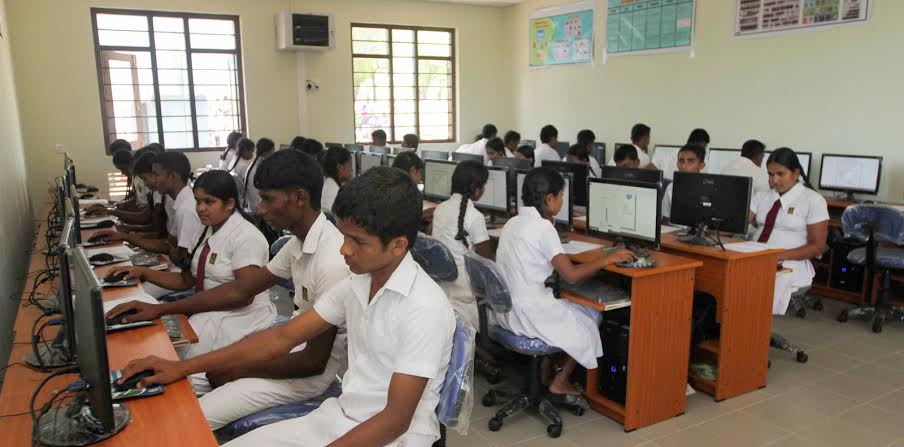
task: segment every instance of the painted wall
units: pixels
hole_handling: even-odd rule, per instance
[[[736,0],[697,0],[694,56],[685,53],[616,57],[603,61],[604,30],[597,24],[594,64],[528,71],[528,17],[531,11],[562,2],[545,0],[508,7],[504,26],[509,37],[505,52],[513,56],[508,64],[513,75],[513,95],[516,126],[536,139],[543,124],[552,123],[560,130],[560,140],[574,141],[577,131],[586,127],[595,131],[599,140],[610,144],[629,141],[630,126],[640,121],[652,126],[653,143],[682,144],[693,127],[706,127],[712,138],[712,147],[738,147],[748,138],[758,138],[770,148],[785,146],[808,152],[878,155],[885,156],[879,199],[904,201],[904,177],[895,174],[904,172],[904,152],[894,136],[904,116],[904,90],[901,83],[904,61],[901,55],[904,31],[899,22],[904,15],[904,2],[893,0],[873,0],[873,17],[866,23],[767,38],[739,39],[732,37]],[[607,0],[597,0],[596,24],[605,22]],[[818,179],[819,155],[812,162]]]

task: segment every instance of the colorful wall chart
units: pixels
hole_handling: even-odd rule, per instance
[[[538,67],[554,65],[588,63],[592,61],[593,51],[593,14],[594,1],[585,1],[578,3],[548,8],[536,11],[530,15],[529,28],[529,59],[530,67]]]
[[[865,21],[868,17],[871,0],[738,0],[735,24],[735,35],[739,36],[781,32],[796,29]]]
[[[693,0],[608,0],[607,39],[607,53],[612,54],[686,47],[690,47],[692,43],[695,4]]]

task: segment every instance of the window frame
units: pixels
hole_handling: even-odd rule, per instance
[[[154,17],[183,18],[184,30],[187,79],[191,117],[193,148],[168,148],[164,145],[167,151],[190,152],[202,152],[221,151],[226,147],[199,147],[198,119],[191,56],[195,54],[216,54],[235,53],[238,89],[239,129],[243,134],[247,133],[247,126],[240,19],[238,15],[147,10],[133,9],[90,7],[98,85],[105,153],[110,156],[109,146],[112,142],[109,130],[108,120],[116,116],[107,116],[107,110],[102,60],[102,51],[122,51],[126,52],[143,51],[149,52],[154,94],[154,103],[157,125],[157,141],[165,143],[160,88],[157,65],[156,44],[154,36]],[[145,16],[148,22],[148,32],[149,43],[147,47],[120,46],[99,45],[99,31],[97,25],[97,14]],[[189,19],[201,19],[228,20],[234,22],[235,30],[235,50],[213,49],[191,49]]]
[[[415,69],[414,77],[415,83],[414,87],[415,95],[414,103],[415,109],[415,131],[420,137],[420,74],[418,60],[434,60],[449,61],[451,68],[451,82],[449,87],[451,91],[451,112],[450,135],[449,139],[437,140],[429,140],[421,139],[419,143],[453,143],[457,141],[458,121],[457,110],[457,59],[456,30],[453,28],[383,24],[352,22],[349,27],[350,49],[352,68],[352,127],[355,141],[357,138],[357,129],[355,122],[357,115],[355,111],[355,102],[354,61],[356,57],[367,58],[382,58],[388,60],[390,69],[389,80],[390,129],[388,129],[387,144],[400,144],[402,140],[395,140],[395,110],[393,56],[393,49],[392,30],[409,30],[414,32],[414,53],[413,57]],[[353,32],[354,28],[362,28],[383,29],[387,30],[389,37],[387,41],[388,51],[387,56],[360,54],[354,53],[354,45]],[[450,57],[432,56],[418,56],[418,31],[429,31],[448,32],[450,36]]]

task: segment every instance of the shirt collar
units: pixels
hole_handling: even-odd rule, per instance
[[[798,182],[788,191],[783,195],[779,196],[783,208],[787,208],[795,203],[805,191],[803,190],[806,188],[802,183]]]
[[[399,294],[404,297],[409,296],[419,273],[419,266],[408,252],[384,285],[374,296],[374,302],[387,291],[391,291]],[[372,278],[371,274],[354,275],[351,280],[352,289],[356,297],[364,308],[368,306],[368,300]]]
[[[543,219],[539,212],[535,207],[531,206],[523,206],[518,208],[518,215],[527,217],[538,218]]]
[[[301,253],[308,254],[310,255],[315,253],[320,241],[321,235],[323,232],[323,226],[329,224],[324,213],[321,211],[314,223],[309,230],[303,241]]]
[[[174,203],[181,204],[189,200],[189,198],[193,198],[193,192],[191,184],[187,183],[180,191],[174,200]]]
[[[208,243],[212,245],[217,245],[225,240],[232,239],[232,235],[238,228],[244,218],[240,213],[236,211],[224,222],[222,226],[208,238]]]

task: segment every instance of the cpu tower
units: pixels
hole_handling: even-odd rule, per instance
[[[604,354],[598,359],[599,367],[598,389],[600,393],[610,400],[624,405],[626,400],[626,390],[628,367],[628,352],[629,326],[616,321],[608,320],[601,325],[601,335]]]

